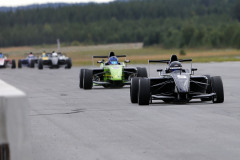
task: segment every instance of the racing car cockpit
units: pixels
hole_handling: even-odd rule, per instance
[[[175,61],[171,62],[168,69],[167,69],[169,73],[179,70],[180,72],[182,69],[182,64],[178,61]]]
[[[52,57],[57,57],[58,55],[55,51],[53,54],[52,52]]]
[[[34,56],[32,52],[30,52],[28,56],[25,58],[29,59],[27,58],[31,59],[35,57]]]
[[[118,58],[115,56],[113,56],[109,58],[108,63],[110,65],[117,65],[118,63]]]
[[[165,71],[166,73],[170,73],[179,70],[177,71],[182,71],[182,65],[178,60],[177,56],[176,55],[172,55],[169,62],[168,61],[168,66]]]

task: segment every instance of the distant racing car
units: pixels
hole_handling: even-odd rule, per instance
[[[42,53],[42,54],[38,61],[38,69],[43,69],[45,67],[52,68],[56,68],[65,67],[66,69],[70,69],[72,66],[72,62],[71,58],[68,57],[59,52],[59,53],[54,52],[52,53]]]
[[[152,100],[161,100],[167,103],[173,102],[178,103],[186,103],[193,99],[200,99],[203,101],[211,101],[214,103],[224,103],[224,92],[222,80],[220,76],[214,76],[212,77],[208,75],[203,75],[197,76],[193,73],[198,69],[194,68],[189,69],[183,68],[181,62],[192,62],[192,59],[186,59],[178,60],[177,55],[172,55],[171,60],[149,60],[149,63],[168,63],[168,67],[165,70],[161,69],[156,70],[160,73],[160,77],[142,78],[134,78],[131,80],[130,97],[132,103],[137,103],[140,105],[148,105],[154,101]]]
[[[19,59],[18,62],[18,68],[22,68],[23,66],[31,68],[34,68],[36,63],[38,63],[38,57],[34,56],[32,52],[31,51],[25,59]]]
[[[100,63],[100,68],[90,69],[81,69],[80,72],[80,77],[79,87],[85,89],[92,89],[93,86],[102,86],[106,88],[117,88],[122,87],[125,85],[130,85],[131,79],[134,77],[147,77],[147,72],[146,68],[136,67],[138,68],[128,67],[127,67],[125,63],[129,63],[130,61],[126,59],[126,55],[117,55],[115,56],[114,52],[110,52],[109,56],[93,56],[93,65],[94,63],[94,58],[104,58],[100,61],[97,62]],[[125,61],[123,62],[119,62],[117,58],[124,57],[125,57]],[[109,60],[105,62],[106,57]]]
[[[8,68],[6,67],[11,66],[12,69],[15,69],[16,67],[16,62],[13,58],[12,60],[8,59],[6,54],[0,53],[0,67],[3,68]]]

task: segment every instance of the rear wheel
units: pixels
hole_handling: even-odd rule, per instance
[[[10,68],[15,69],[16,67],[16,62],[13,58],[12,63],[12,67]]]
[[[85,69],[80,69],[79,82],[79,87],[82,88],[83,88],[83,84],[84,72]]]
[[[71,58],[70,58],[66,60],[66,67],[64,68],[69,69],[72,67],[72,62]]]
[[[35,61],[34,60],[30,60],[30,68],[34,68],[35,66]]]
[[[130,94],[131,102],[134,103],[138,103],[138,94],[139,80],[141,78],[137,77],[135,77],[131,79]]]
[[[42,59],[39,59],[38,64],[38,69],[43,69],[43,63]]]
[[[92,89],[93,83],[92,76],[93,78],[92,74],[92,70],[86,69],[85,69],[84,73],[83,84],[83,88],[86,89]]]
[[[137,67],[137,77],[148,77],[147,73],[147,69],[145,67],[141,68],[143,67]]]
[[[22,61],[20,60],[18,60],[18,68],[22,68]]]
[[[207,94],[213,93],[212,92],[211,79],[210,75],[203,75],[207,77],[208,81],[207,85],[208,84],[206,91]],[[201,101],[211,101],[212,99],[212,97],[208,97],[210,98],[201,98]]]
[[[150,97],[150,82],[148,78],[143,78],[139,80],[139,85],[138,100],[138,104],[141,105],[149,105]]]
[[[224,101],[224,92],[222,80],[220,76],[214,76],[216,77],[211,77],[212,91],[217,94],[215,96],[214,95],[212,100],[213,102],[214,103],[223,103]]]

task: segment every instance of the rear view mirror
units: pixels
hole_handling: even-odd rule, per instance
[[[194,71],[197,71],[197,68],[192,68],[191,71],[192,73],[190,74],[194,74]]]
[[[125,60],[125,63],[130,63],[130,60]]]
[[[157,69],[157,72],[162,72],[162,69]]]

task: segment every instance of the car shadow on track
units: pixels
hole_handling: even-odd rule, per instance
[[[164,106],[173,105],[181,105],[179,106],[184,105],[199,105],[200,104],[207,105],[205,104],[209,105],[214,104],[210,101],[191,101],[187,103],[172,102],[168,103],[159,101],[157,102],[150,103],[150,105],[155,105],[153,106],[160,105],[166,105]]]
[[[108,88],[100,87],[102,88],[98,87],[100,88],[92,88],[92,90],[118,90],[129,89],[131,87],[127,87],[115,88]]]

